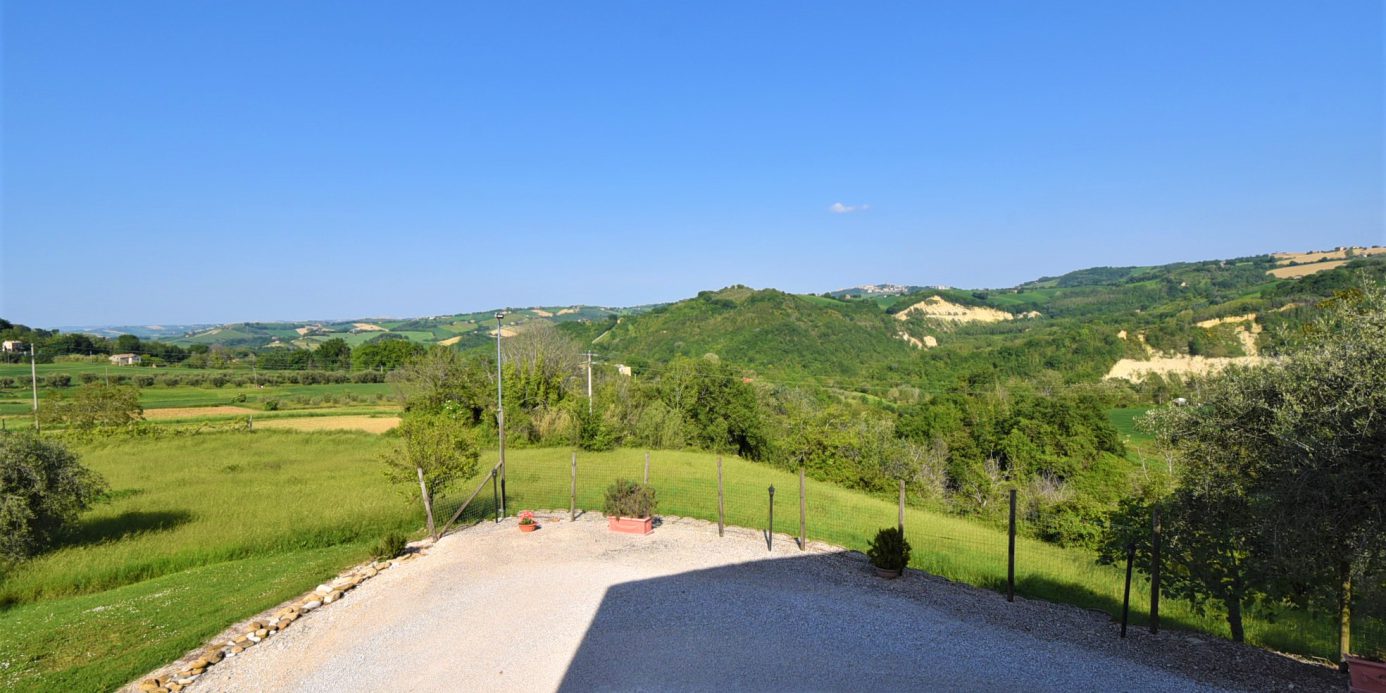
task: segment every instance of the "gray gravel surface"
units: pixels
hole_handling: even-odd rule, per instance
[[[790,537],[777,537],[772,553],[757,532],[732,528],[720,539],[713,524],[668,518],[653,534],[642,537],[610,533],[602,517],[590,513],[574,522],[554,513],[537,532],[522,535],[512,521],[476,526],[442,539],[427,555],[388,571],[263,643],[207,671],[193,691],[293,690],[297,691],[790,690],[1165,691],[1264,690],[1343,690],[1336,672],[1244,646],[1186,633],[1134,633],[1122,642],[1106,614],[1019,598],[1012,605],[995,593],[958,585],[913,571],[893,582],[876,578],[861,555],[814,543],[801,552]]]

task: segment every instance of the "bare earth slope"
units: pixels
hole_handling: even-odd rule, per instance
[[[646,537],[608,533],[604,519],[589,513],[574,522],[552,516],[535,534],[520,534],[513,521],[483,525],[446,537],[425,557],[382,574],[275,637],[208,671],[192,690],[430,691],[435,690],[855,690],[884,687],[908,690],[1172,691],[1246,689],[1341,689],[1337,674],[1257,650],[1178,632],[1153,636],[1138,629],[1122,642],[1105,614],[1021,599],[1008,605],[1001,596],[912,572],[902,580],[886,581],[871,575],[861,555],[814,543],[801,553],[789,537],[778,536],[770,553],[761,533],[733,528],[721,539],[712,524],[672,519]]]

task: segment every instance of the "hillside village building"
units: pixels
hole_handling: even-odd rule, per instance
[[[123,354],[115,354],[109,357],[111,365],[125,366],[138,364],[142,361],[139,355],[131,353],[125,353]]]

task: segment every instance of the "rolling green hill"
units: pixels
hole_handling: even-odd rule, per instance
[[[636,364],[665,362],[676,356],[702,356],[709,353],[754,370],[795,375],[863,375],[863,365],[909,358],[911,348],[897,336],[894,321],[873,303],[844,301],[816,296],[793,295],[774,290],[755,290],[742,286],[734,286],[621,319],[611,329],[592,340],[598,349]]]

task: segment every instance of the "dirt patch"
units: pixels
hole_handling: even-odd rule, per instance
[[[896,319],[904,321],[915,314],[925,318],[950,321],[960,323],[978,322],[989,323],[1016,319],[1013,314],[993,308],[964,306],[950,302],[939,296],[932,296],[896,314]],[[1026,313],[1025,317],[1038,317],[1039,313]]]
[[[400,417],[376,417],[364,415],[342,415],[340,416],[327,416],[292,418],[274,418],[255,422],[255,428],[306,431],[351,430],[372,433],[383,433],[396,427],[400,422]]]
[[[452,346],[458,344],[463,337],[459,335],[439,341],[438,344],[445,346]]]
[[[373,331],[388,331],[387,328],[371,323],[358,322],[353,324],[353,329],[358,332]]]
[[[1345,260],[1351,257],[1359,257],[1386,254],[1386,247],[1380,246],[1371,246],[1369,247],[1350,247],[1338,248],[1328,251],[1315,251],[1299,253],[1293,252],[1272,253],[1278,265],[1307,264],[1335,260]]]
[[[1340,267],[1346,264],[1348,260],[1337,260],[1335,261],[1327,261],[1310,264],[1288,266],[1271,269],[1267,273],[1277,278],[1297,278]]]
[[[538,308],[532,308],[531,311],[536,316],[545,318],[552,317],[554,314],[546,310]]]
[[[1253,321],[1257,318],[1255,313],[1236,316],[1230,316],[1200,321],[1196,325],[1201,328],[1208,329],[1216,327],[1223,324],[1229,324],[1249,321]]]
[[[223,406],[189,407],[183,407],[148,409],[144,411],[143,415],[146,420],[153,420],[217,416],[242,416],[256,413],[256,410],[238,406],[225,405]]]
[[[1133,382],[1140,382],[1152,374],[1166,375],[1171,374],[1205,376],[1218,372],[1231,365],[1255,366],[1264,363],[1264,359],[1259,356],[1227,357],[1182,356],[1155,356],[1148,360],[1122,359],[1113,365],[1106,378],[1124,379]],[[1243,340],[1244,347],[1248,344]],[[1256,348],[1252,342],[1252,349]]]
[[[918,349],[937,347],[938,343],[936,338],[930,335],[926,335],[922,340],[914,337],[906,333],[902,332],[896,336]]]

